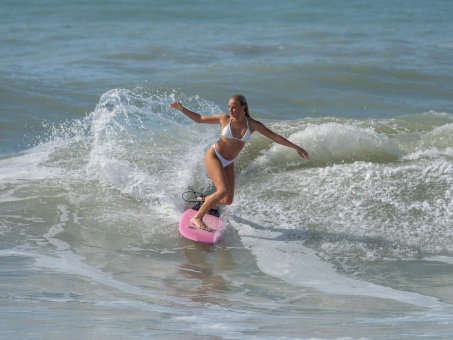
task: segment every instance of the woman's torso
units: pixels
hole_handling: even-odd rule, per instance
[[[217,151],[226,159],[231,160],[235,158],[240,152],[248,141],[252,132],[250,128],[249,118],[245,116],[245,122],[240,122],[234,121],[229,115],[224,118],[221,122],[220,133],[220,137],[217,143]]]

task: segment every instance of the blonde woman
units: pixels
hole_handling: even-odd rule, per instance
[[[219,140],[208,149],[205,155],[204,161],[206,170],[216,189],[216,191],[207,197],[195,216],[191,219],[191,223],[195,226],[201,229],[207,230],[209,229],[202,220],[207,212],[217,204],[224,204],[228,205],[233,202],[235,181],[234,166],[234,160],[249,140],[252,133],[257,132],[277,143],[292,148],[303,158],[308,159],[309,155],[307,151],[267,128],[264,124],[250,117],[247,101],[243,95],[237,94],[230,98],[228,104],[228,114],[221,113],[207,116],[201,115],[186,108],[179,102],[172,102],[169,106],[180,111],[197,123],[216,124],[220,124],[220,135]]]

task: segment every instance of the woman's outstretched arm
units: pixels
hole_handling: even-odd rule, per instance
[[[292,148],[303,158],[309,159],[309,155],[307,151],[293,143],[288,140],[280,135],[279,135],[272,131],[259,121],[253,120],[252,128],[266,137],[270,139],[279,144]]]
[[[196,122],[199,123],[215,124],[219,123],[221,118],[224,118],[225,114],[216,114],[207,116],[201,115],[184,107],[180,102],[175,101],[175,102],[170,103],[170,107],[178,110],[185,114],[187,117]]]

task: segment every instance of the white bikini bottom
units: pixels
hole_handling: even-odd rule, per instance
[[[216,147],[214,143],[212,146],[214,149],[217,157],[220,161],[222,165],[224,168],[228,166],[229,165],[234,162],[234,158],[233,160],[226,160],[216,149]]]

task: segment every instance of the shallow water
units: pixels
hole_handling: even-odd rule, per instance
[[[384,6],[354,1],[327,4],[295,1],[278,4],[249,1],[226,5],[222,3],[145,2],[100,4],[76,0],[60,4],[50,1],[37,4],[2,2],[0,96],[0,292],[1,336],[7,338],[192,338],[409,339],[421,336],[438,339],[452,337],[452,289],[453,239],[452,230],[453,118],[450,105],[453,43],[450,36],[452,7],[448,1],[433,1],[427,4],[401,1]],[[218,138],[218,127],[197,125],[167,106],[175,99],[203,115],[226,111],[227,98],[238,91],[247,95],[253,117],[311,152],[309,161],[255,133],[236,162],[237,179],[235,203],[222,210],[227,229],[221,243],[208,247],[183,239],[177,230],[178,218],[187,205],[181,196],[188,186],[208,192],[212,189],[202,163],[203,151]]]

